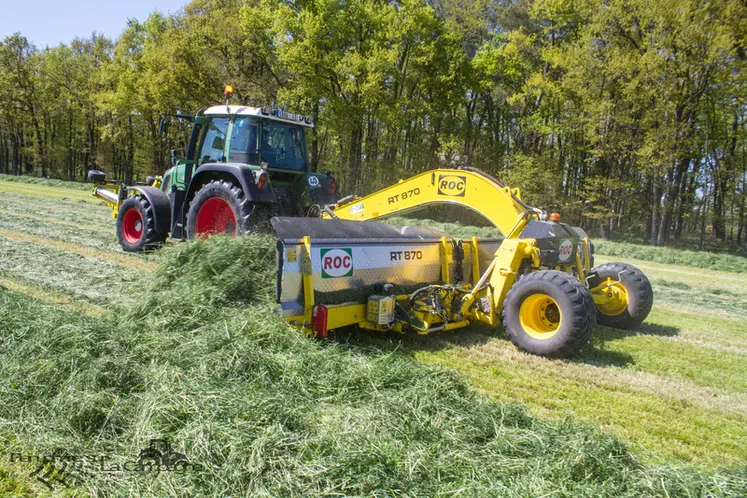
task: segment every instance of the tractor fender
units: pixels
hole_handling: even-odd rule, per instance
[[[170,232],[171,224],[171,208],[168,196],[158,188],[150,186],[127,186],[128,192],[134,192],[138,195],[142,195],[146,199],[153,209],[154,225],[156,233],[162,234]]]
[[[192,177],[188,190],[186,199],[190,200],[199,188],[203,185],[208,183],[212,180],[217,180],[221,179],[234,182],[238,182],[244,193],[246,199],[254,203],[276,203],[277,199],[271,185],[267,185],[263,188],[259,188],[255,182],[254,173],[252,169],[243,164],[221,163],[209,163],[201,166],[197,169]]]

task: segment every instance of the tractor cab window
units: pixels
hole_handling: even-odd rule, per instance
[[[302,129],[297,126],[282,124],[269,121],[263,122],[261,148],[262,161],[267,162],[270,167],[297,170],[307,170],[305,137]]]
[[[209,121],[205,131],[200,156],[200,163],[215,162],[223,162],[225,158],[224,150],[229,121],[229,118],[214,118]]]
[[[248,164],[259,164],[258,140],[259,130],[258,124],[254,118],[239,117],[235,119],[231,133],[231,137],[229,155],[229,161]]]

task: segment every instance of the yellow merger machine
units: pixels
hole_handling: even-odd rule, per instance
[[[275,217],[271,221],[278,238],[277,294],[281,316],[291,324],[323,338],[329,330],[354,325],[370,330],[420,334],[462,328],[478,321],[495,327],[502,323],[511,341],[522,350],[544,356],[560,357],[569,355],[587,343],[595,323],[622,328],[636,327],[646,318],[652,306],[653,294],[649,281],[641,271],[629,264],[609,263],[593,268],[592,245],[584,230],[561,223],[557,213],[544,222],[543,212],[522,202],[520,192],[474,168],[431,170],[362,198],[348,197],[332,205],[321,205],[311,210],[311,218]],[[384,216],[399,215],[440,204],[464,206],[482,215],[503,233],[504,238],[457,240],[436,229],[410,226],[400,227],[370,221]]]

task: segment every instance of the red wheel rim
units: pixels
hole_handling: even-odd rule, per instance
[[[237,224],[234,212],[230,204],[224,199],[220,197],[211,197],[201,206],[197,214],[195,227],[195,231],[198,236],[207,236],[222,233],[230,233],[235,234]]]
[[[143,235],[143,219],[138,209],[132,208],[125,212],[122,222],[122,228],[124,237],[127,242],[131,244],[135,244],[139,242]]]

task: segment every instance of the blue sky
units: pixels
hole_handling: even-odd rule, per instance
[[[76,37],[88,37],[94,30],[111,38],[117,38],[126,26],[128,17],[143,21],[152,11],[157,10],[165,14],[176,12],[189,0],[81,0],[76,1],[64,0],[0,0],[0,39],[19,31],[41,49],[45,45],[55,46],[61,42],[69,42]]]

